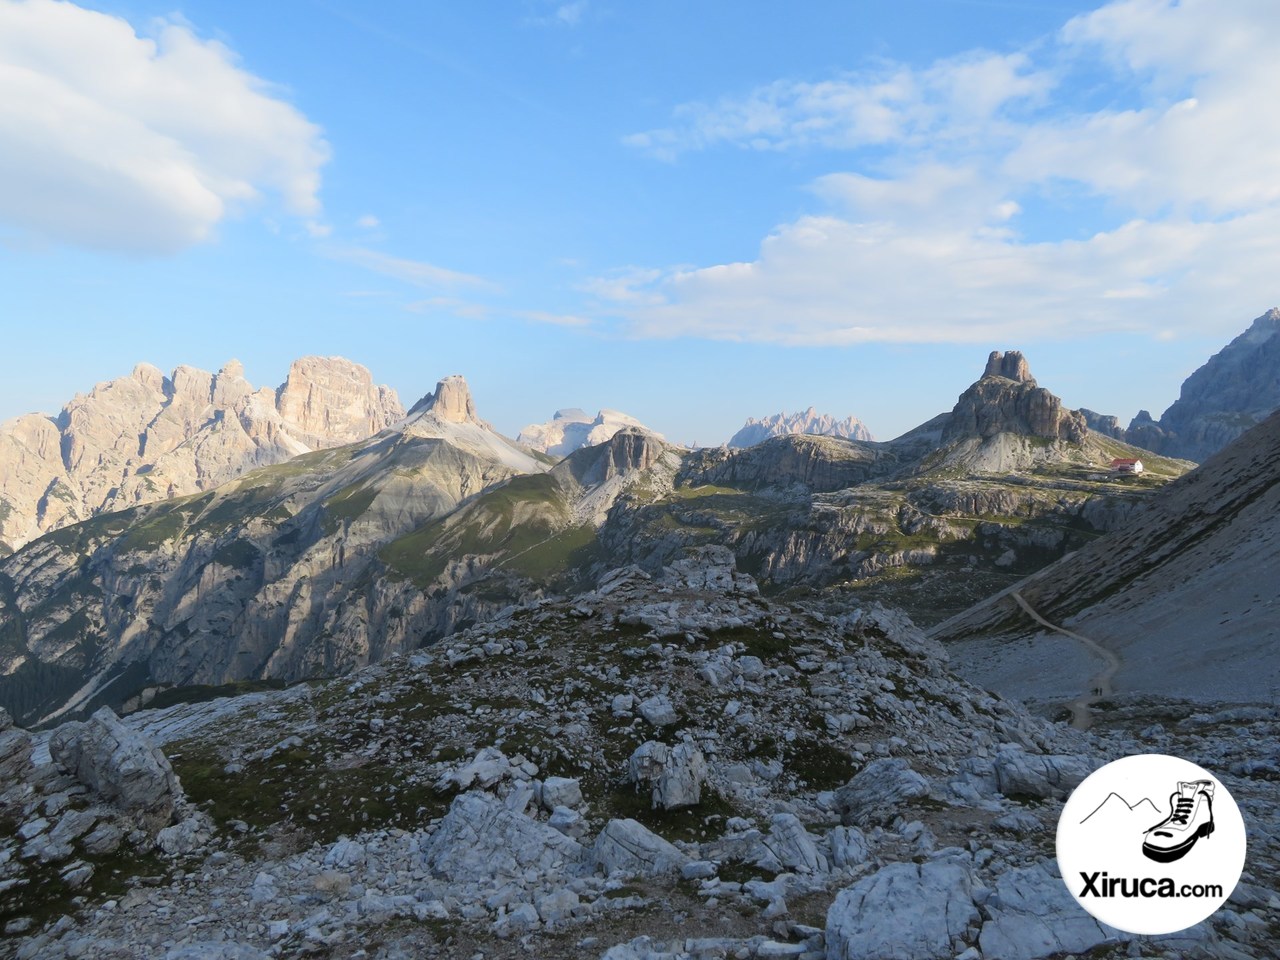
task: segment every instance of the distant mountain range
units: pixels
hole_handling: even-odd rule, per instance
[[[1170,577],[1144,578],[1170,555],[1176,575],[1216,583],[1226,620],[1247,624],[1236,640],[1249,657],[1269,628],[1254,623],[1268,598],[1244,596],[1274,553],[1267,476],[1277,428],[1264,425],[1171,492],[1126,539],[1092,540],[1133,520],[1142,503],[1193,465],[1129,445],[1037,383],[1020,352],[996,352],[951,410],[888,442],[786,432],[745,448],[686,449],[672,446],[622,413],[566,411],[510,440],[481,418],[464,379],[447,376],[405,415],[395,395],[350,361],[304,357],[277,390],[251,388],[234,362],[215,375],[180,366],[169,378],[146,366],[73,400],[59,417],[22,416],[0,428],[0,520],[13,555],[0,560],[0,703],[26,723],[106,704],[137,703],[162,686],[331,675],[434,641],[531,598],[589,588],[610,570],[631,565],[655,573],[698,546],[725,546],[764,589],[836,588],[902,605],[924,622],[939,622],[1075,550],[1024,590],[1050,616],[1131,617],[1130,606],[1175,635],[1223,611],[1161,599]],[[1265,317],[1207,366],[1242,365],[1254,374],[1274,339]],[[945,635],[956,640],[1016,622],[998,599],[947,624]],[[1214,665],[1191,646],[1172,647],[1166,662],[1189,674]],[[766,430],[825,422],[808,412],[757,423]],[[1117,478],[1108,468],[1119,458],[1143,459],[1144,476]]]
[[[728,442],[729,448],[743,448],[753,446],[772,437],[787,435],[820,435],[841,437],[848,439],[871,441],[875,438],[862,422],[853,416],[837,419],[827,414],[820,414],[811,406],[805,412],[789,414],[783,412],[759,419],[749,418],[744,425]]]
[[[558,410],[548,422],[527,425],[516,438],[518,442],[533,449],[555,457],[564,457],[579,449],[604,443],[620,430],[628,428],[644,430],[661,439],[662,435],[652,431],[630,415],[614,410],[602,409],[593,417],[577,407]]]
[[[393,389],[375,385],[367,369],[342,358],[305,357],[292,364],[286,381],[277,388],[255,388],[244,378],[242,364],[233,360],[215,374],[182,365],[167,376],[150,364],[139,364],[129,376],[99,384],[89,394],[76,396],[56,417],[30,414],[0,423],[0,556],[44,533],[109,511],[213,488],[255,467],[282,462],[300,454],[362,440],[401,418],[404,412]]]
[[[646,430],[628,426],[559,460],[502,436],[481,418],[463,378],[446,377],[402,418],[364,440],[312,452],[246,473],[219,486],[95,517],[48,533],[0,563],[0,704],[29,723],[101,705],[137,704],[159,687],[267,678],[289,680],[340,673],[440,638],[528,599],[592,585],[607,571],[632,564],[654,572],[703,544],[728,546],[740,567],[769,587],[883,584],[927,618],[952,612],[1096,535],[1189,465],[1149,455],[1149,472],[1136,482],[1117,483],[1106,472],[1112,458],[1143,453],[1084,429],[1081,418],[1036,384],[1019,353],[994,354],[983,377],[961,396],[954,410],[889,443],[787,434],[743,450],[676,448]],[[944,590],[930,578],[960,572]]]

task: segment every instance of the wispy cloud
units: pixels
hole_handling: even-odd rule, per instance
[[[445,313],[461,319],[481,321],[491,319],[492,309],[486,305],[451,297],[428,297],[405,304],[404,309],[414,313]]]
[[[575,26],[581,22],[588,6],[588,0],[574,0],[574,2],[564,3],[557,6],[555,13],[555,18],[562,23],[571,26]]]
[[[520,311],[515,314],[521,319],[533,322],[568,327],[586,327],[592,325],[593,320],[579,315],[555,313],[544,311]]]
[[[576,27],[583,22],[589,6],[589,0],[538,0],[534,0],[531,12],[525,17],[525,22],[530,25],[544,27]]]
[[[392,256],[382,252],[364,247],[336,245],[320,249],[322,254],[333,259],[351,263],[385,276],[419,287],[450,288],[466,287],[475,288],[493,288],[493,284],[482,277],[452,270],[422,261]]]
[[[851,149],[877,145],[918,143],[940,134],[952,140],[987,133],[994,118],[1008,105],[1038,101],[1054,86],[1052,74],[1036,69],[1026,53],[1003,55],[980,52],[942,61],[923,72],[886,61],[860,72],[818,81],[779,80],[738,97],[726,97],[710,103],[692,102],[674,108],[672,125],[624,137],[624,143],[668,161],[682,154],[726,144],[748,149],[778,151],[808,148]]]
[[[231,212],[275,195],[288,213],[318,222],[320,171],[330,153],[319,128],[261,79],[240,66],[234,53],[219,42],[199,38],[185,22],[175,18],[159,21],[148,35],[140,35],[126,20],[55,0],[0,0],[0,220],[38,239],[102,249],[164,255],[211,238],[217,225]]]
[[[591,280],[583,288],[637,336],[697,336],[797,344],[841,344],[871,341],[996,341],[1033,336],[1081,336],[1122,329],[1165,335],[1204,330],[1213,317],[1232,325],[1280,301],[1280,114],[1259,101],[1259,91],[1280,89],[1280,20],[1269,0],[1121,0],[1068,22],[1054,38],[1022,52],[1000,55],[977,52],[918,69],[891,64],[821,83],[781,81],[742,97],[678,108],[672,126],[630,138],[633,145],[664,159],[725,146],[756,150],[841,150],[831,172],[811,185],[824,210],[777,226],[752,261],[699,267],[631,268]],[[1067,82],[1080,75],[1094,83],[1109,75],[1126,106],[1084,107]],[[1082,208],[1066,227],[1033,212],[1053,203]]]

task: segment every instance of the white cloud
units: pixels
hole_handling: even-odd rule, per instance
[[[1243,212],[1280,201],[1280,117],[1265,97],[1280,87],[1280,13],[1274,3],[1233,0],[1228,3],[1191,0],[1178,4],[1157,0],[1128,0],[1073,20],[1063,30],[1063,39],[1072,51],[1082,55],[1095,51],[1143,82],[1146,103],[1134,110],[1107,110],[1040,123],[1028,130],[1022,143],[1006,160],[1010,175],[1035,181],[1053,177],[1079,181],[1101,195],[1120,199],[1147,215],[1171,207],[1185,211],[1200,209],[1213,216]]]
[[[320,170],[329,154],[319,128],[281,98],[266,83],[239,66],[233,53],[220,43],[199,38],[185,24],[172,19],[157,23],[152,36],[141,36],[122,19],[54,0],[0,0],[0,220],[31,236],[62,243],[151,254],[171,253],[209,238],[218,223],[235,210],[274,194],[289,214],[312,219],[319,213]]]
[[[569,0],[569,2],[558,2],[550,0],[526,0],[527,5],[533,8],[525,19],[526,23],[541,27],[577,27],[583,22],[589,6],[589,0]]]
[[[370,214],[360,216],[356,221],[356,226],[361,229],[366,230],[377,229],[380,225],[380,221],[377,216]]]
[[[1276,211],[1222,222],[1133,222],[1083,241],[1027,244],[999,231],[920,229],[884,224],[860,224],[834,217],[810,217],[782,227],[763,242],[756,261],[665,273],[655,281],[632,283],[615,308],[638,337],[696,336],[797,345],[846,344],[865,342],[1005,342],[1040,335],[1086,336],[1122,330],[1155,330],[1177,322],[1192,327],[1210,317],[1226,317],[1233,325],[1262,311],[1275,295],[1274,241],[1280,222]]]
[[[1171,337],[1217,324],[1224,333],[1280,300],[1280,116],[1261,92],[1280,89],[1280,19],[1271,0],[1123,0],[1068,22],[1058,36],[1021,54],[971,54],[916,70],[885,63],[872,74],[817,84],[781,81],[741,99],[678,108],[676,125],[631,140],[663,159],[725,143],[751,149],[840,149],[843,170],[818,179],[812,186],[826,210],[776,227],[751,262],[658,270],[633,268],[584,286],[639,336],[697,336],[797,344],[842,344],[869,341],[1007,341],[1035,336],[1083,336],[1122,329]],[[1070,211],[1065,225],[1036,212],[1055,203]],[[865,146],[874,146],[874,167],[859,166]]]
[[[571,26],[576,26],[582,19],[588,5],[587,0],[574,0],[572,2],[559,5],[555,12],[556,19],[562,23]]]
[[[434,314],[445,313],[460,319],[483,321],[490,319],[491,311],[488,306],[450,297],[437,296],[414,301],[405,305],[405,309],[415,313]]]
[[[439,288],[476,287],[490,287],[490,283],[481,277],[444,268],[427,262],[391,256],[382,252],[362,247],[337,246],[321,249],[322,253],[330,258],[354,264],[377,273],[415,286]]]
[[[744,97],[727,97],[712,103],[685,103],[674,110],[675,125],[625,137],[623,142],[665,160],[725,143],[753,150],[786,150],[804,148],[853,149],[876,145],[918,143],[936,136],[954,140],[991,133],[992,122],[1005,108],[1020,102],[1037,102],[1053,85],[1051,74],[1034,70],[1027,54],[1000,55],[981,52],[941,61],[923,72],[887,62],[864,72],[816,82],[783,80],[758,88]]]
[[[580,327],[590,326],[593,322],[588,318],[572,314],[563,314],[544,311],[520,311],[515,314],[521,319],[539,323],[549,324],[557,326]]]

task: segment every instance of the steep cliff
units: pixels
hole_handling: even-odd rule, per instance
[[[1141,411],[1130,424],[1126,438],[1131,443],[1163,454],[1200,462],[1233,441],[1280,407],[1280,308],[1274,308],[1254,320],[1248,329],[1211,358],[1184,382],[1179,399],[1168,408],[1157,423],[1147,411]]]

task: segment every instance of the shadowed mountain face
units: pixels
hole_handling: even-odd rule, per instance
[[[1280,309],[1274,308],[1253,321],[1250,327],[1197,370],[1184,382],[1179,399],[1166,410],[1158,422],[1142,410],[1130,424],[1125,437],[1130,443],[1170,456],[1201,462],[1234,440],[1280,407]]]
[[[35,720],[73,699],[86,706],[99,701],[118,704],[151,683],[215,683],[259,677],[289,678],[344,671],[420,641],[413,600],[400,598],[395,583],[380,581],[379,546],[453,510],[466,499],[513,477],[540,473],[546,466],[478,420],[464,381],[450,377],[395,428],[360,443],[304,454],[285,463],[255,471],[213,490],[111,513],[48,534],[4,561],[0,573],[0,698],[19,716]]]
[[[212,490],[94,518],[42,537],[0,563],[0,702],[28,724],[63,710],[135,703],[157,687],[264,679],[287,681],[342,672],[437,640],[527,599],[589,587],[613,569],[633,564],[653,574],[702,546],[724,548],[769,591],[837,586],[904,602],[925,620],[934,621],[1089,540],[1182,468],[1151,457],[1147,476],[1120,483],[1105,472],[1110,459],[1133,451],[1111,438],[1043,436],[1029,410],[1061,411],[1055,397],[1033,383],[1021,357],[1006,353],[996,373],[967,390],[953,412],[887,444],[798,434],[778,437],[744,450],[679,450],[643,429],[621,428],[601,444],[576,450],[553,468],[481,420],[464,379],[447,377],[395,426],[361,442],[306,454],[250,473]],[[969,417],[1006,428],[983,436],[953,426]]]
[[[1118,652],[1123,664],[1115,678],[1116,692],[1152,692],[1222,699],[1269,699],[1280,682],[1280,412],[1248,432],[1153,499],[1117,530],[1017,584],[1016,589],[1043,616]],[[989,685],[1013,694],[1063,696],[1079,692],[1096,666],[1082,659],[1069,641],[1050,638],[1033,645],[1025,641],[1041,632],[1006,594],[999,594],[939,626],[934,635],[952,646],[963,671]]]
[[[293,363],[286,382],[277,388],[254,389],[243,376],[242,364],[233,360],[216,374],[181,365],[168,378],[152,365],[139,364],[129,376],[97,385],[89,394],[78,396],[55,418],[31,414],[0,424],[0,553],[17,548],[40,534],[110,511],[214,488],[253,468],[278,463],[303,453],[364,440],[404,415],[394,391],[374,384],[366,368],[341,358],[305,357]]]

